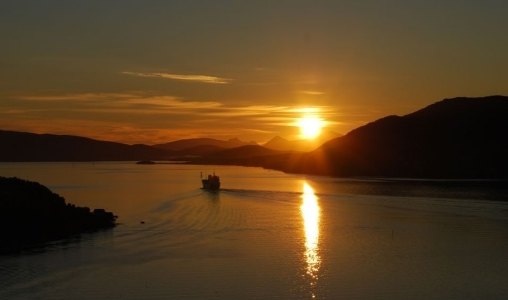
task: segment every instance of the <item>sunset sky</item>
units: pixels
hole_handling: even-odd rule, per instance
[[[0,0],[0,129],[44,133],[71,134],[129,143],[156,143],[191,137],[237,138],[263,142],[277,135],[289,138],[298,138],[297,120],[304,111],[311,111],[327,122],[327,130],[343,134],[369,121],[389,114],[405,114],[442,99],[459,96],[482,96],[508,93],[508,0],[419,1],[297,1],[191,1],[154,1]]]

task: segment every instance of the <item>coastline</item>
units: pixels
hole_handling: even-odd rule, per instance
[[[111,212],[98,208],[92,210],[88,207],[80,207],[67,202],[64,198],[53,192],[45,186],[37,182],[25,180],[14,177],[0,177],[0,233],[3,239],[0,248],[0,254],[12,254],[43,245],[47,242],[69,238],[83,233],[92,232],[115,227],[117,217]]]

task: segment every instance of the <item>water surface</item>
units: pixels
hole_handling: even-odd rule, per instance
[[[263,169],[225,166],[141,165],[126,163],[0,163],[0,176],[14,176],[40,182],[77,205],[104,208],[118,213],[120,225],[114,229],[54,243],[31,253],[0,257],[0,299],[341,299],[503,299],[508,297],[508,206],[504,189],[480,184],[435,184],[379,180],[350,180],[292,175]],[[221,176],[224,189],[217,194],[200,190],[200,171],[214,171]]]

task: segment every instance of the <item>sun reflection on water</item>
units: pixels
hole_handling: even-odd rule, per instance
[[[305,248],[306,272],[309,277],[312,290],[312,297],[315,298],[314,287],[316,285],[318,277],[318,273],[321,261],[319,254],[319,233],[320,213],[320,209],[317,196],[315,195],[314,190],[308,183],[304,182],[303,185],[303,192],[302,197],[303,201],[301,207],[300,207],[304,225],[305,239]]]

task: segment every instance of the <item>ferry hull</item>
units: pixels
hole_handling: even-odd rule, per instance
[[[211,181],[207,179],[203,179],[202,182],[202,188],[206,190],[219,190],[220,188],[220,181]]]

